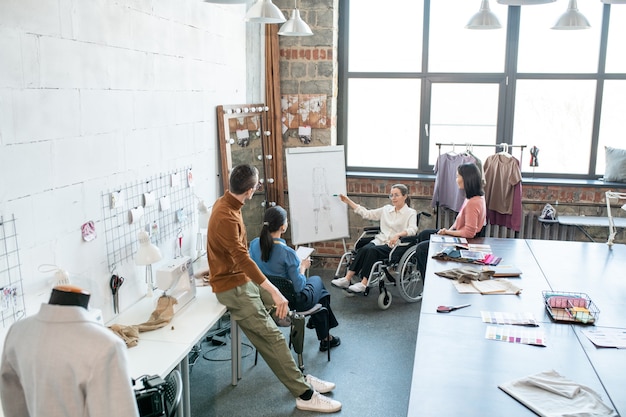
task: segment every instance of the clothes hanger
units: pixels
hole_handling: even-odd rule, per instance
[[[453,156],[457,155],[455,148],[456,145],[453,142],[452,145],[452,150],[447,152],[447,154]]]
[[[509,144],[507,143],[501,143],[500,146],[502,146],[503,150],[497,154],[499,155],[503,155],[509,158],[511,158],[512,155],[509,152]]]

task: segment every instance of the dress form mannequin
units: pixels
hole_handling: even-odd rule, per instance
[[[88,308],[90,293],[82,288],[72,285],[58,285],[53,288],[49,301],[49,304],[63,305],[76,306],[80,306],[86,309]]]

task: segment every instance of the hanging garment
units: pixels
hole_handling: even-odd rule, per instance
[[[479,169],[481,176],[483,188],[485,185],[485,178],[484,173],[482,160],[477,157],[471,150],[467,150],[467,154],[471,156],[475,159],[475,162],[474,162]]]
[[[465,192],[459,188],[456,182],[456,176],[458,167],[465,163],[475,163],[475,158],[467,154],[458,154],[446,153],[439,156],[434,167],[434,171],[436,175],[433,195],[431,203],[431,207],[446,207],[456,212],[459,211],[465,199]]]
[[[513,197],[516,184],[520,183],[522,178],[519,161],[515,158],[507,154],[500,153],[489,156],[484,162],[484,171],[486,183],[485,188],[485,196],[487,209],[495,211],[502,214],[512,214],[513,210]]]
[[[503,226],[508,228],[517,232],[521,231],[522,216],[522,181],[515,185],[513,195],[513,199],[512,214],[502,214],[494,210],[487,209],[487,220],[489,224]]]

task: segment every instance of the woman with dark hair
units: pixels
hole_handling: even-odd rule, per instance
[[[340,194],[341,200],[352,208],[356,214],[360,215],[363,219],[380,221],[380,231],[373,240],[359,249],[353,261],[350,265],[345,277],[334,279],[330,282],[336,287],[348,289],[352,292],[365,292],[373,264],[381,260],[387,259],[393,247],[400,242],[401,237],[414,236],[417,232],[417,212],[410,207],[410,198],[407,187],[403,184],[396,184],[391,187],[390,197],[391,203],[377,209],[369,210],[355,203],[345,195]],[[351,279],[356,276],[362,280],[351,285]]]
[[[418,238],[418,244],[416,250],[418,268],[424,278],[429,247],[430,235],[435,234],[453,236],[465,238],[473,238],[480,233],[485,224],[486,218],[486,207],[482,182],[482,177],[479,168],[473,163],[461,164],[457,169],[456,181],[459,188],[465,191],[466,197],[456,218],[454,223],[449,229],[443,228],[438,230],[434,229],[428,229],[419,233]]]
[[[296,295],[295,305],[289,307],[302,312],[311,308],[318,303],[327,308],[329,321],[321,314],[310,315],[309,326],[315,328],[322,352],[340,345],[340,339],[331,335],[329,330],[339,325],[330,306],[330,296],[319,276],[312,276],[306,277],[305,273],[312,263],[309,257],[301,261],[295,250],[287,245],[285,240],[281,236],[288,228],[287,212],[281,206],[274,206],[266,210],[260,236],[252,240],[249,250],[250,256],[266,276],[277,276],[289,279],[292,281]]]

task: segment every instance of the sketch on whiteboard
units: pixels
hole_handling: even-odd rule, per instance
[[[330,196],[328,192],[325,168],[319,166],[313,168],[313,175],[312,179],[314,222],[315,233],[319,234],[320,216],[321,214],[322,218],[321,224],[327,225],[332,233],[332,225],[330,213],[331,208],[329,200]]]
[[[325,147],[287,148],[286,153],[286,163],[287,171],[291,238],[292,244],[297,245],[349,237],[348,217],[347,206],[341,202],[337,195],[346,193],[345,159],[342,146],[323,146]]]

